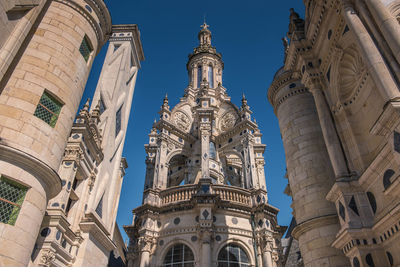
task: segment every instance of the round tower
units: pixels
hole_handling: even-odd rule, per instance
[[[54,0],[47,3],[28,37],[23,42],[21,54],[16,57],[16,64],[7,81],[5,87],[1,88],[0,103],[0,155],[1,179],[0,196],[2,201],[0,232],[0,265],[9,266],[27,266],[43,217],[48,200],[55,196],[61,189],[61,181],[57,173],[77,109],[95,56],[106,41],[111,31],[111,18],[108,10],[103,1],[99,0]],[[80,151],[71,151],[72,154]]]
[[[268,92],[268,98],[273,107],[278,118],[285,151],[290,193],[293,199],[292,209],[297,225],[291,234],[299,241],[301,251],[305,266],[347,266],[348,262],[341,252],[331,247],[339,228],[339,223],[334,205],[326,200],[326,196],[334,182],[335,178],[326,148],[313,96],[301,83],[299,77],[294,73],[281,68],[276,74]]]

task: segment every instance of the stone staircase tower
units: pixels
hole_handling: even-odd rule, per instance
[[[127,258],[129,262],[128,266],[171,266],[178,262],[187,266],[200,266],[205,267],[230,264],[239,264],[248,266],[280,266],[279,252],[280,246],[279,241],[285,229],[277,224],[277,209],[268,203],[263,154],[265,146],[261,141],[261,135],[244,95],[240,109],[232,103],[222,83],[222,73],[224,65],[221,56],[211,44],[211,33],[205,23],[198,34],[199,44],[189,56],[187,67],[189,78],[189,84],[179,103],[170,109],[168,97],[165,97],[159,113],[161,117],[154,124],[149,136],[149,143],[145,145],[146,153],[146,174],[142,205],[134,209],[134,218],[132,224],[124,227],[130,238]]]

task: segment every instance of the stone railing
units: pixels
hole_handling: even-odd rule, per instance
[[[219,185],[213,185],[212,187],[215,193],[215,194],[219,195],[221,200],[239,203],[241,204],[250,206],[252,204],[251,199],[251,192],[245,189],[231,186]]]
[[[210,194],[214,194],[219,196],[221,200],[225,201],[229,201],[234,203],[238,203],[243,205],[250,206],[252,205],[252,196],[250,191],[245,189],[232,186],[222,185],[217,185],[213,184],[210,188]],[[161,202],[162,206],[174,203],[191,200],[193,195],[198,194],[199,186],[195,184],[189,184],[191,185],[186,185],[169,188],[160,192],[159,195]]]
[[[164,190],[160,192],[161,205],[183,201],[187,201],[191,199],[192,195],[196,194],[197,190],[197,185],[196,185],[190,184],[192,185],[186,185],[174,187]]]

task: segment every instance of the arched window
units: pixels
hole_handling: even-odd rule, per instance
[[[353,267],[360,267],[360,263],[357,257],[354,257],[353,260]]]
[[[209,155],[211,159],[215,160],[216,158],[216,151],[215,144],[212,142],[210,142],[209,145]]]
[[[391,169],[387,169],[389,170],[386,170],[383,177],[383,181],[384,189],[386,190],[391,184],[390,178],[396,173]]]
[[[394,261],[393,257],[390,252],[387,251],[386,254],[391,267],[394,265]]]
[[[221,250],[218,255],[218,267],[234,267],[239,266],[244,267],[251,266],[249,260],[248,256],[246,253],[242,248],[235,244],[229,244],[224,247]]]
[[[375,266],[374,263],[373,259],[371,254],[370,253],[366,255],[366,263],[367,263],[369,267],[373,267]]]
[[[194,267],[194,255],[192,251],[187,245],[181,244],[177,244],[168,250],[168,251],[164,259],[162,266],[173,267]]]
[[[367,197],[368,199],[374,214],[375,214],[377,209],[377,205],[376,200],[372,192],[367,192]]]
[[[213,72],[213,68],[210,64],[210,66],[208,66],[208,78],[209,86],[210,88],[214,88],[214,79]]]
[[[197,68],[197,88],[200,88],[201,83],[202,79],[202,67],[199,65]]]

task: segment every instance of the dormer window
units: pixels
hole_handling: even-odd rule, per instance
[[[208,66],[208,78],[209,86],[210,88],[214,88],[214,81],[213,72],[213,68],[210,64],[210,66]]]

